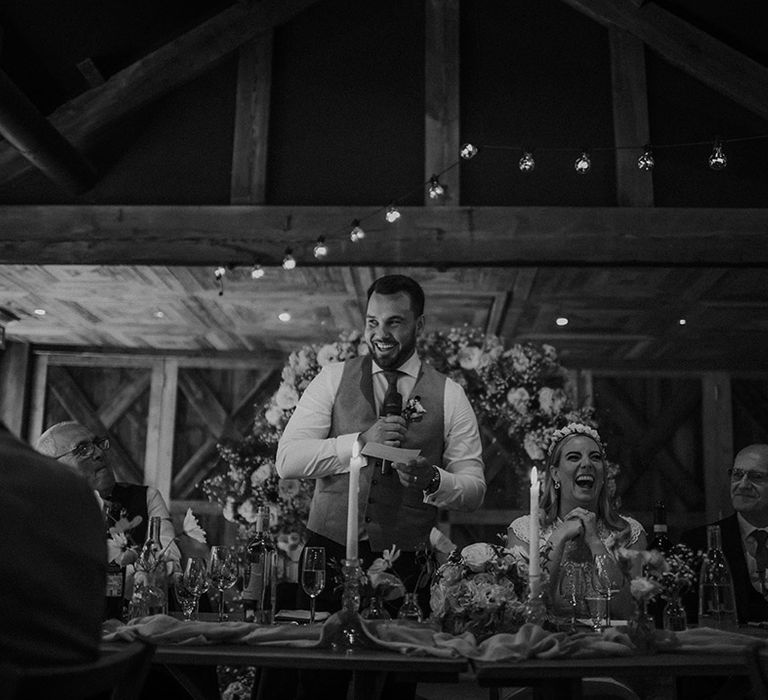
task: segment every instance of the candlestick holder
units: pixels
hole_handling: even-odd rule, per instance
[[[363,574],[359,559],[343,559],[342,564],[343,587],[342,600],[342,609],[338,614],[341,625],[331,639],[331,648],[336,651],[348,653],[365,646],[365,635],[363,631],[359,611],[361,599],[360,594],[360,586]]]
[[[541,626],[545,622],[547,613],[546,605],[544,597],[544,589],[542,582],[541,575],[529,576],[528,596],[524,608],[525,621],[534,624]]]

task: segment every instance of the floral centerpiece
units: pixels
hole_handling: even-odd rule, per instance
[[[423,360],[449,376],[463,387],[485,433],[497,439],[511,456],[509,464],[524,485],[531,466],[542,466],[547,443],[554,429],[570,421],[591,422],[592,409],[574,407],[568,391],[568,376],[552,346],[516,343],[507,348],[498,336],[468,326],[426,334],[418,340],[418,351]],[[202,488],[209,500],[220,503],[226,519],[239,525],[240,535],[244,540],[253,532],[256,508],[264,502],[270,507],[272,532],[284,538],[297,537],[302,540],[314,483],[306,480],[282,480],[276,475],[274,460],[277,443],[304,390],[325,365],[350,359],[369,352],[359,331],[341,333],[334,342],[304,346],[290,354],[282,370],[280,386],[265,403],[257,408],[251,432],[241,443],[219,444],[218,449],[227,469],[203,482]],[[611,495],[615,495],[616,465],[609,464],[608,485]],[[419,406],[413,404],[414,416],[418,416]]]
[[[479,542],[454,551],[435,573],[431,588],[430,604],[433,619],[437,621],[445,632],[456,634],[471,632],[480,641],[496,633],[516,631],[525,620],[525,602],[524,597],[526,581],[518,566],[519,559],[511,552],[498,545]]]

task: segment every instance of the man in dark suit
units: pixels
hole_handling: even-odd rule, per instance
[[[717,522],[720,527],[722,548],[729,565],[734,583],[737,611],[739,622],[768,620],[768,549],[765,542],[768,537],[768,444],[753,444],[742,449],[735,457],[733,468],[729,470],[731,503],[736,513]],[[695,550],[707,551],[706,526],[683,533],[680,541]],[[696,596],[692,595],[688,604],[695,610],[697,605]]]
[[[89,662],[98,657],[105,598],[106,572],[106,548],[103,520],[93,491],[76,472],[42,455],[17,439],[0,422],[0,580],[3,584],[0,599],[0,659],[23,667]]]

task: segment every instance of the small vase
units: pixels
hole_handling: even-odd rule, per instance
[[[687,630],[687,620],[686,611],[681,602],[679,595],[676,595],[665,602],[663,613],[663,625],[665,630],[677,632]]]
[[[404,601],[398,612],[398,619],[403,619],[418,622],[423,622],[423,615],[417,601],[415,592],[407,592],[404,597]]]
[[[390,620],[391,616],[384,606],[381,596],[372,596],[367,607],[361,612],[361,617],[364,619],[379,619]]]
[[[635,646],[639,654],[652,654],[656,652],[655,639],[655,624],[653,618],[647,611],[647,601],[644,600],[640,601],[636,601],[634,613],[628,621],[627,626],[628,634]]]

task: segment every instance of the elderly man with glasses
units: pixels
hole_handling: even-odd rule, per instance
[[[742,449],[735,457],[733,468],[729,469],[731,502],[735,513],[715,523],[720,526],[722,547],[730,568],[734,583],[738,619],[740,623],[768,620],[768,548],[766,541],[768,537],[768,444],[753,444]],[[695,550],[706,551],[706,526],[682,534],[681,541]],[[694,616],[697,600],[695,595],[691,595],[689,602],[689,615]]]
[[[75,470],[99,496],[104,504],[104,509],[109,525],[122,518],[130,522],[136,521],[129,533],[134,543],[140,546],[147,537],[149,518],[158,515],[161,519],[160,539],[164,547],[174,539],[175,532],[168,508],[160,492],[153,487],[116,481],[109,460],[109,438],[99,437],[77,422],[68,421],[53,425],[40,436],[36,446],[38,451]],[[167,556],[174,564],[176,571],[180,570],[181,553],[175,543],[168,548]]]

